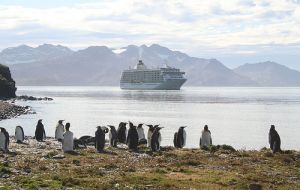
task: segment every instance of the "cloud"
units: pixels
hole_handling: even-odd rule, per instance
[[[256,51],[253,46],[263,44],[282,44],[285,48],[289,44],[300,42],[300,10],[298,1],[270,0],[240,1],[236,0],[220,1],[215,0],[207,1],[196,1],[192,0],[178,1],[171,0],[161,1],[147,0],[143,1],[131,0],[120,0],[108,1],[77,1],[73,4],[57,4],[40,8],[31,4],[6,4],[0,6],[0,43],[2,48],[20,43],[38,44],[55,42],[67,45],[74,48],[85,47],[91,45],[106,45],[116,47],[120,47],[130,44],[149,44],[156,43],[163,44],[175,49],[188,52],[198,52],[203,49],[196,48],[203,47],[215,53],[233,51],[240,53],[252,53]],[[237,47],[245,46],[247,49],[233,50],[232,46]]]

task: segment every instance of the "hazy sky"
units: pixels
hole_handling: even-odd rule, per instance
[[[182,1],[170,0],[145,0],[141,1],[119,0],[106,0],[102,1],[90,0],[51,0],[47,1],[35,0],[0,0],[0,50],[9,47],[25,44],[34,46],[45,43],[60,44],[76,49],[81,49],[91,45],[104,45],[115,48],[133,44],[137,45],[157,43],[173,50],[179,50],[193,56],[207,58],[217,58],[228,66],[233,67],[248,62],[255,62],[271,60],[300,70],[300,0],[246,0],[242,1],[232,0],[222,0],[218,1],[210,0],[186,0]]]

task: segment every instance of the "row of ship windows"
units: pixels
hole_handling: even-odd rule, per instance
[[[124,75],[122,76],[131,77],[146,77],[144,78],[151,77],[160,77],[162,76],[158,74],[156,75]]]
[[[137,79],[142,80],[156,80],[164,78],[161,76],[153,76],[149,77],[145,76],[146,77],[136,76],[123,76],[122,79],[125,80],[134,80],[132,79],[137,80]],[[180,79],[183,77],[180,75],[176,75],[178,76],[171,76],[170,78],[176,79]]]
[[[142,77],[146,78],[153,77],[159,77],[163,76],[159,74],[149,75],[145,74],[147,75],[144,75],[140,74],[142,75],[138,74],[137,75],[135,74],[127,74],[122,76],[127,77]],[[172,74],[174,75],[169,75],[173,78],[178,77],[182,77],[182,75],[180,74]]]
[[[132,80],[159,80],[163,79],[159,77],[153,78],[128,78],[125,77],[121,79],[124,80],[129,81]]]

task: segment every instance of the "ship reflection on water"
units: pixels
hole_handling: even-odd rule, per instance
[[[185,94],[180,91],[147,91],[139,90],[133,91],[129,90],[127,91],[122,91],[122,98],[127,100],[144,101],[163,102],[167,101],[170,102],[184,102],[185,100]]]

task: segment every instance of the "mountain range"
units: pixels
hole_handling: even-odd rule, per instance
[[[235,69],[229,69],[219,61],[215,59],[208,59],[192,57],[179,51],[173,51],[165,47],[155,44],[148,46],[144,45],[140,46],[131,45],[118,49],[112,49],[105,46],[91,46],[82,50],[74,51],[66,47],[59,45],[44,44],[35,48],[25,45],[4,49],[0,54],[0,62],[9,66],[17,85],[118,85],[122,71],[127,68],[135,66],[140,58],[150,68],[161,66],[166,63],[170,66],[178,68],[186,72],[185,77],[188,79],[185,85],[196,86],[300,86],[300,72],[288,68],[282,65],[272,62],[265,62],[253,64],[245,64]]]

